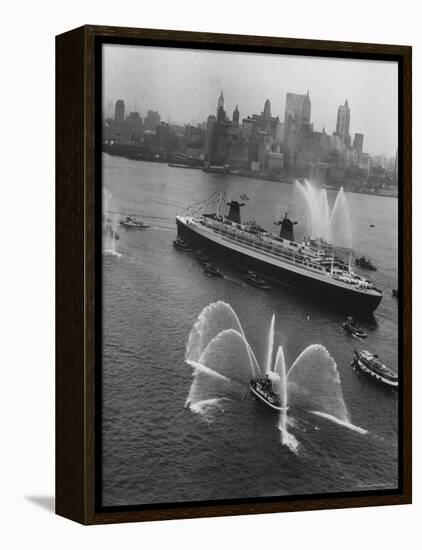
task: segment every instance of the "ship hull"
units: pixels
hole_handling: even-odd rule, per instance
[[[264,404],[273,411],[275,412],[279,412],[283,410],[285,410],[281,407],[273,404],[268,401],[262,394],[257,391],[256,390],[252,384],[250,384],[250,390],[251,392],[260,402]]]
[[[361,372],[369,378],[383,386],[393,389],[398,389],[398,380],[391,380],[381,375],[376,373],[365,365],[364,362],[356,358],[352,363],[353,367]]]
[[[383,296],[362,293],[349,289],[333,285],[290,270],[272,264],[260,259],[227,247],[200,234],[176,218],[178,235],[203,251],[235,266],[252,270],[261,276],[280,285],[293,287],[297,290],[305,292],[317,301],[323,301],[327,306],[340,311],[361,310],[372,312],[377,308]]]

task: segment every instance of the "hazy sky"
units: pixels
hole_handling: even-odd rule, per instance
[[[398,141],[398,77],[397,64],[393,62],[330,59],[310,57],[147,47],[138,46],[104,45],[103,77],[104,107],[108,116],[112,113],[116,99],[124,99],[127,111],[138,110],[143,117],[148,109],[159,110],[162,120],[174,123],[202,122],[211,114],[216,114],[216,107],[219,94],[223,90],[226,110],[231,119],[233,109],[238,105],[241,119],[253,113],[262,113],[266,99],[270,99],[272,115],[284,120],[285,97],[287,92],[304,94],[309,89],[311,101],[311,120],[314,124],[314,129],[320,131],[324,125],[328,133],[335,131],[337,108],[348,99],[351,111],[350,132],[353,138],[355,132],[364,133],[364,151],[373,154],[395,155]]]

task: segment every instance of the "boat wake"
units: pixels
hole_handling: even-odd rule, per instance
[[[210,420],[210,414],[217,411],[224,412],[224,408],[225,404],[229,401],[227,398],[215,398],[198,402],[193,405],[191,404],[186,406],[192,413],[200,415],[206,417],[207,420]]]
[[[292,433],[287,430],[288,429],[279,428],[281,435],[281,443],[282,445],[287,447],[290,451],[297,455],[299,451],[299,442]]]
[[[175,233],[174,228],[170,227],[160,226],[151,226],[150,230],[155,230],[159,231],[170,232],[174,234]]]

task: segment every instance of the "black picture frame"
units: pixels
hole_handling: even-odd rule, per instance
[[[411,73],[411,46],[370,44],[142,29],[94,26],[88,25],[56,36],[56,370],[56,513],[83,524],[92,524],[184,518],[402,504],[411,503],[411,421],[411,376],[411,125],[412,116]],[[163,505],[126,506],[109,508],[101,506],[101,439],[100,435],[101,405],[101,157],[101,46],[108,43],[146,45],[251,52],[397,61],[399,69],[399,234],[400,296],[399,352],[401,359],[399,402],[399,486],[397,490],[383,490],[325,495],[262,498],[233,501],[191,502]]]

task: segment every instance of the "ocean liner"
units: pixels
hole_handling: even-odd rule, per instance
[[[276,283],[289,285],[305,291],[318,299],[322,299],[340,309],[349,308],[373,311],[377,308],[382,298],[382,293],[370,280],[355,273],[350,266],[345,264],[330,245],[306,238],[301,243],[294,240],[294,223],[286,216],[279,223],[281,227],[279,236],[265,230],[253,221],[245,224],[241,222],[240,208],[245,204],[230,200],[228,216],[222,215],[218,203],[216,214],[176,215],[178,237],[207,253],[211,253],[225,261],[250,270]]]

